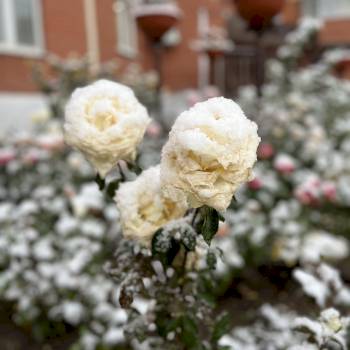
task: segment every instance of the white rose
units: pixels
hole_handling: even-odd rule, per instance
[[[122,183],[118,190],[115,199],[120,213],[123,230],[123,235],[128,238],[136,239],[146,244],[149,244],[155,232],[160,228],[172,220],[180,218],[185,214],[186,207],[167,198],[162,195],[160,184],[160,167],[156,166],[142,172],[142,174],[134,181]]]
[[[207,205],[221,211],[227,209],[237,188],[243,183],[251,179],[252,168],[256,160],[256,152],[260,139],[257,133],[257,125],[246,117],[240,107],[231,100],[220,97],[210,99],[205,102],[199,103],[178,117],[170,133],[169,140],[162,150],[161,171],[161,182],[164,195],[177,201],[187,201],[189,207],[194,208]]]
[[[107,80],[100,80],[86,87],[76,89],[73,93],[66,107],[65,120],[65,139],[68,144],[80,150],[92,164],[101,176],[105,177],[108,172],[114,167],[119,160],[129,160],[133,159],[136,153],[136,147],[141,141],[150,119],[144,106],[139,103],[131,89],[123,85]]]

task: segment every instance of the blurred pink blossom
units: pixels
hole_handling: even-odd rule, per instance
[[[333,202],[336,200],[337,195],[337,191],[336,187],[334,183],[329,181],[324,181],[321,187],[321,188],[323,196],[328,200],[328,201]]]
[[[0,149],[0,166],[3,166],[7,164],[16,158],[16,153],[14,150],[6,148],[2,148],[4,149]]]
[[[22,159],[23,163],[27,165],[34,165],[39,162],[40,158],[40,153],[36,148],[35,150],[34,148],[29,150],[23,155]]]
[[[194,105],[202,100],[200,95],[197,91],[193,90],[192,90],[187,94],[186,99],[189,106],[193,106]]]
[[[319,199],[316,197],[314,195],[311,191],[305,190],[307,189],[298,188],[295,192],[295,196],[299,201],[301,203],[305,205],[316,205],[319,203]]]
[[[55,151],[62,150],[64,147],[64,140],[62,136],[60,135],[51,135],[47,134],[49,135],[43,135],[37,138],[36,143],[38,146],[48,151]]]
[[[248,188],[252,189],[253,190],[257,190],[261,189],[263,185],[262,181],[258,178],[257,177],[255,178],[249,182],[248,183]]]
[[[204,98],[207,99],[220,96],[220,91],[218,87],[213,85],[209,85],[209,86],[204,87],[203,92]]]
[[[157,122],[153,121],[152,121],[147,128],[146,132],[148,136],[155,138],[159,137],[160,136],[162,132],[162,128],[161,127]]]
[[[294,171],[296,167],[295,162],[293,158],[285,154],[282,154],[278,156],[275,161],[274,164],[275,169],[281,173],[282,174],[286,175],[290,174]]]
[[[273,156],[275,151],[272,145],[268,143],[261,143],[258,148],[257,154],[259,159],[269,159]]]
[[[299,186],[295,191],[295,195],[296,197],[302,204],[315,206],[319,205],[320,201],[321,193],[321,187],[322,183],[320,179],[316,176],[310,176],[310,177],[306,179],[306,181]]]

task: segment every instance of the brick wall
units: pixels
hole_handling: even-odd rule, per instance
[[[197,54],[190,49],[190,45],[197,35],[197,11],[200,6],[206,6],[209,10],[212,23],[219,24],[224,23],[224,9],[231,5],[231,0],[179,0],[179,5],[183,11],[184,16],[179,24],[182,40],[177,47],[166,50],[163,62],[165,86],[169,89],[173,90],[197,86]],[[73,53],[83,56],[86,52],[86,42],[83,0],[62,0],[58,1],[48,0],[42,0],[44,33],[44,46],[47,53],[52,52],[64,58]],[[97,0],[96,5],[100,52],[100,58],[102,62],[117,58],[122,66],[132,61],[140,63],[146,70],[154,67],[154,63],[150,44],[142,31],[138,32],[139,44],[139,53],[135,59],[131,61],[118,55],[116,48],[116,36],[115,15],[112,9],[113,0]],[[40,61],[40,59],[31,59],[10,55],[4,55],[0,53],[0,91],[32,91],[36,89],[31,80],[31,62]]]
[[[64,57],[73,52],[83,55],[86,51],[83,0],[61,0],[57,1],[47,0],[42,0],[44,40],[45,50],[59,55]],[[24,58],[19,56],[7,55],[0,54],[0,91],[22,91],[24,92],[37,90],[31,79],[31,63],[40,60]]]
[[[190,47],[191,43],[197,38],[197,17],[198,9],[203,6],[208,9],[211,25],[224,25],[227,18],[233,11],[233,0],[178,0],[178,3],[184,14],[178,25],[182,39],[179,45],[173,48],[166,49],[163,57],[164,87],[170,90],[175,90],[197,86],[198,76],[198,55]],[[86,42],[84,8],[84,0],[42,0],[45,50],[65,57],[73,52],[83,56],[86,52]],[[118,56],[116,49],[116,34],[115,15],[112,9],[113,0],[96,0],[97,19],[99,36],[100,52],[100,58],[102,62],[107,61],[113,58],[118,58],[122,66],[128,64],[131,60]],[[30,60],[22,57],[0,54],[0,91],[34,91],[35,87],[31,80]],[[350,42],[350,19],[328,22],[321,35],[322,42],[326,44],[341,44]],[[154,64],[150,44],[144,34],[139,29],[139,53],[133,62],[138,62],[146,69],[152,68]],[[288,8],[284,15],[286,22],[293,23],[296,19],[296,8],[297,0],[287,0]]]
[[[226,26],[226,17],[231,14],[232,6],[232,0],[179,0],[178,3],[183,12],[183,17],[178,26],[182,36],[182,40],[179,46],[175,48],[166,51],[164,57],[164,73],[165,87],[171,90],[174,90],[197,86],[198,76],[198,54],[191,49],[191,44],[197,37],[197,14],[200,7],[207,8],[209,15],[210,25]]]

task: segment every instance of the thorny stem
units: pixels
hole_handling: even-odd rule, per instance
[[[191,222],[191,226],[194,228],[195,221],[199,212],[199,209],[198,208],[194,210],[193,215]]]
[[[118,161],[117,166],[119,171],[123,181],[124,181],[126,180],[126,176],[125,175],[122,167]]]
[[[186,250],[185,248],[184,257],[182,264],[183,275],[185,275],[186,265],[187,257],[188,253],[187,248]]]
[[[186,270],[186,265],[188,253],[187,249],[185,249],[184,252],[184,257],[182,263],[182,271],[183,279],[185,278]],[[194,229],[194,225],[199,212],[199,210],[198,208],[193,211],[193,215],[191,221],[191,225]],[[184,280],[183,283],[181,287],[182,292],[183,290],[184,284]]]

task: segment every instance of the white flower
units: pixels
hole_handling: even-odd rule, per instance
[[[93,165],[101,176],[104,177],[120,159],[127,160],[133,159],[136,153],[136,148],[142,139],[147,126],[150,121],[146,109],[139,103],[131,89],[123,85],[107,80],[100,80],[86,87],[76,89],[73,93],[69,102],[66,107],[66,111],[65,115],[66,121],[64,126],[66,143],[80,150]]]
[[[170,221],[181,217],[185,214],[186,208],[179,203],[176,203],[170,199],[163,197],[160,186],[160,170],[158,165],[145,171],[134,181],[123,183],[117,192],[116,199],[117,205],[120,212],[123,229],[123,233],[125,237],[136,239],[146,244],[150,242],[154,233],[160,228]]]
[[[161,173],[162,190],[166,196],[177,201],[187,201],[188,205],[195,208],[203,205],[207,205],[221,211],[228,207],[237,188],[243,183],[251,179],[252,168],[256,160],[256,152],[260,139],[257,133],[257,125],[246,117],[240,107],[234,101],[219,96],[197,104],[189,110],[181,114],[177,119],[170,133],[169,140],[162,150]]]

